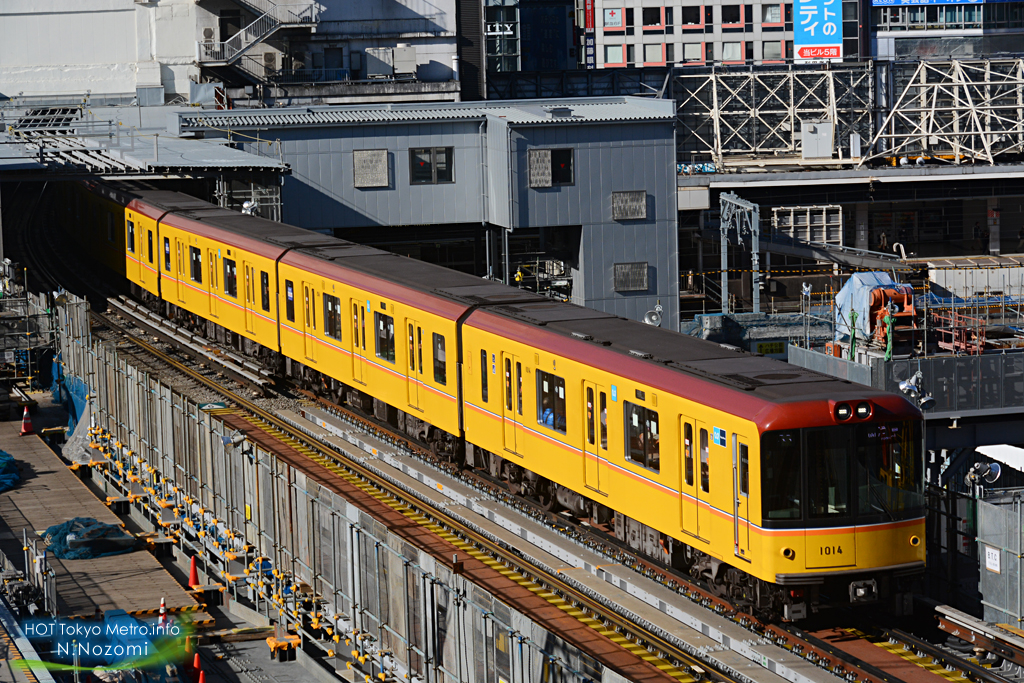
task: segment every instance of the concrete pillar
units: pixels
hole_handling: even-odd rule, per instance
[[[989,236],[988,248],[988,252],[993,255],[1000,255],[1000,210],[997,198],[989,198],[987,201],[987,228]]]
[[[869,232],[868,211],[869,205],[866,203],[858,203],[855,207],[855,248],[860,249],[870,249],[869,242]]]

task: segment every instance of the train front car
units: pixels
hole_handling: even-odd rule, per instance
[[[778,404],[760,418],[760,469],[762,569],[783,592],[783,617],[801,619],[813,606],[883,602],[901,614],[910,610],[910,580],[924,568],[924,512],[921,413],[902,397],[895,394],[844,392],[838,397]]]

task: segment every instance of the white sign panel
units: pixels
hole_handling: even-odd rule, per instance
[[[986,569],[995,573],[1000,573],[1000,565],[1001,551],[998,549],[985,546],[985,565]]]
[[[604,28],[623,28],[623,10],[618,8],[614,9],[604,9]]]

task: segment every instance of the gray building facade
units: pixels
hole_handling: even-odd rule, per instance
[[[483,106],[466,103],[405,104],[270,110],[179,112],[178,134],[229,137],[248,152],[279,155],[292,169],[282,188],[284,222],[346,237],[354,227],[378,234],[403,231],[430,240],[454,229],[472,229],[486,236],[489,273],[513,283],[536,270],[552,270],[572,283],[565,293],[573,302],[639,320],[660,305],[665,326],[677,328],[679,292],[675,159],[674,102],[649,98],[615,97],[562,100],[507,101]],[[513,247],[518,235],[537,235],[527,259]]]

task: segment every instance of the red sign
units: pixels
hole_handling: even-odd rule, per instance
[[[585,5],[585,29],[587,33],[593,33],[595,27],[594,0],[586,0]]]
[[[802,46],[797,51],[798,58],[809,59],[836,58],[841,58],[840,46]]]

